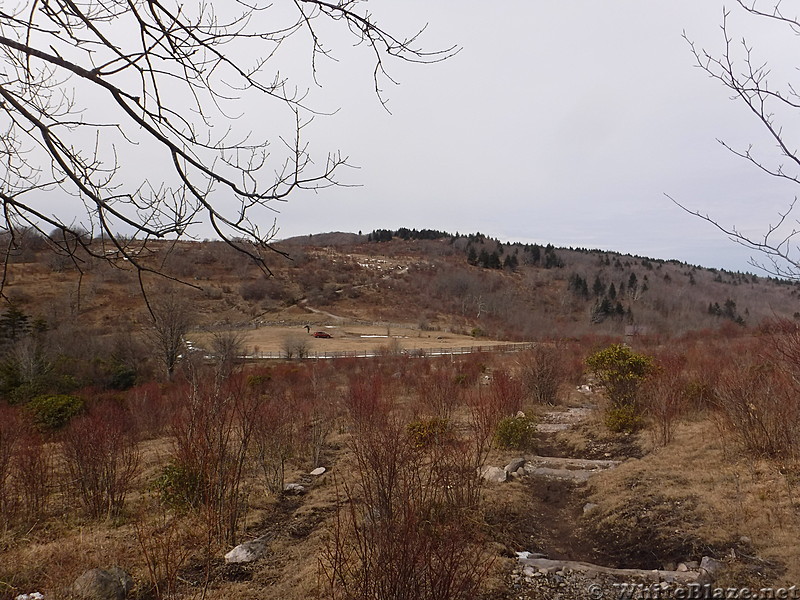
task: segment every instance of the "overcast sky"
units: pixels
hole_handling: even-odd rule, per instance
[[[428,23],[423,42],[431,49],[457,44],[463,48],[456,57],[438,65],[389,65],[400,86],[384,85],[392,115],[385,112],[371,92],[370,65],[347,47],[333,49],[340,62],[320,65],[320,89],[312,89],[312,101],[324,110],[341,109],[335,116],[317,119],[308,132],[317,152],[340,148],[359,169],[341,173],[342,180],[359,186],[294,197],[277,215],[281,237],[331,231],[369,231],[375,228],[433,228],[456,232],[480,232],[505,240],[605,249],[731,269],[754,270],[746,263],[750,254],[708,224],[679,210],[664,194],[748,232],[760,232],[794,196],[795,189],[763,175],[722,148],[717,137],[744,149],[751,143],[768,154],[774,147],[744,106],[730,100],[728,92],[697,68],[682,32],[715,53],[722,47],[722,4],[714,0],[642,0],[576,1],[503,0],[489,4],[475,1],[372,0],[371,7],[382,26],[404,34]],[[765,58],[797,55],[773,31],[737,10],[730,24],[738,36],[747,34]]]

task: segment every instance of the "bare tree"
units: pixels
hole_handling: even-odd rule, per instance
[[[148,303],[152,320],[151,338],[156,349],[157,358],[165,367],[168,378],[172,379],[175,369],[182,354],[186,351],[185,336],[192,322],[192,315],[185,299],[171,294]]]
[[[339,28],[373,57],[375,90],[380,95],[381,82],[390,79],[383,67],[389,58],[415,62],[436,62],[453,54],[454,48],[427,53],[418,46],[418,35],[398,37],[378,25],[362,0],[298,0],[177,3],[173,0],[133,0],[109,3],[100,0],[51,0],[0,6],[0,236],[9,252],[19,243],[18,234],[25,226],[42,232],[53,248],[69,256],[78,267],[87,254],[113,262],[125,260],[142,273],[162,271],[142,258],[150,240],[186,236],[197,222],[207,222],[217,235],[257,262],[268,273],[264,259],[276,226],[263,227],[265,211],[297,190],[317,189],[336,184],[335,174],[347,159],[336,151],[315,164],[304,136],[306,126],[317,113],[307,105],[306,86],[315,81],[320,59],[332,55],[325,39]],[[284,74],[288,58],[298,54],[298,42],[307,44],[308,72],[290,81]],[[247,118],[248,110],[258,110],[258,118]]]
[[[217,362],[217,369],[220,375],[227,376],[231,373],[235,366],[240,362],[245,354],[245,347],[246,339],[243,333],[236,331],[221,331],[214,333],[211,342],[211,348]]]
[[[761,124],[778,149],[778,157],[775,161],[765,158],[751,146],[744,149],[736,148],[721,140],[721,144],[735,155],[745,160],[766,175],[800,185],[800,154],[784,128],[797,118],[800,107],[800,94],[790,79],[782,84],[775,84],[775,75],[769,63],[757,57],[752,46],[744,36],[739,43],[734,43],[729,22],[731,10],[725,9],[721,28],[724,40],[723,49],[718,53],[713,53],[699,47],[684,33],[699,68],[730,90],[733,98],[743,103]],[[690,208],[668,196],[677,205],[688,212],[712,224],[734,241],[754,251],[762,258],[751,258],[751,264],[773,275],[795,279],[800,278],[800,248],[797,241],[800,230],[800,222],[793,214],[797,198],[789,202],[785,210],[775,215],[776,221],[768,226],[763,234],[755,236],[743,232],[735,226],[724,226],[717,218]],[[737,7],[748,15],[784,28],[791,36],[800,33],[800,17],[785,15],[780,1],[736,0]]]
[[[286,358],[288,359],[297,358],[302,359],[308,356],[310,346],[307,337],[297,334],[292,334],[283,339],[282,349]]]

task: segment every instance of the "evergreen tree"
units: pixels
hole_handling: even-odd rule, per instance
[[[538,264],[540,262],[541,258],[541,253],[540,248],[537,244],[533,244],[531,251],[531,254],[532,260],[534,264]]]
[[[598,273],[595,279],[592,290],[595,296],[598,297],[602,296],[605,292],[605,286],[601,280]]]
[[[27,333],[31,330],[30,317],[21,310],[17,305],[12,303],[0,318],[0,337],[13,342]]]

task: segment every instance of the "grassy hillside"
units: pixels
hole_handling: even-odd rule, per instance
[[[120,566],[133,577],[132,597],[142,600],[175,598],[472,599],[552,598],[553,589],[572,589],[574,598],[613,580],[560,567],[523,568],[515,553],[538,553],[557,561],[589,561],[605,567],[671,571],[670,577],[699,577],[702,557],[718,560],[717,585],[790,585],[800,577],[800,457],[795,440],[800,423],[800,327],[794,283],[600,251],[502,243],[485,237],[401,230],[312,236],[283,241],[269,263],[272,279],[228,246],[215,242],[154,243],[138,256],[142,266],[164,272],[139,279],[129,262],[54,255],[34,237],[18,249],[8,268],[0,335],[0,600],[40,590],[49,598],[72,597],[71,584],[88,569]],[[223,556],[241,541],[255,541],[266,553],[253,563],[229,563]],[[297,360],[318,349],[378,348],[373,357]],[[460,356],[433,356],[429,348],[499,344]],[[240,360],[258,348],[283,350],[286,360]],[[613,582],[636,583],[640,575],[625,572]],[[512,340],[540,342],[509,347]]]

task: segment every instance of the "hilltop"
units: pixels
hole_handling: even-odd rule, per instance
[[[265,323],[288,322],[302,324],[320,320],[316,309],[356,321],[397,323],[425,330],[442,331],[518,341],[593,335],[624,335],[626,328],[668,337],[723,326],[756,327],[764,318],[797,316],[798,283],[664,260],[590,249],[502,243],[482,234],[463,235],[427,230],[379,230],[368,234],[326,233],[288,239],[274,244],[279,253],[268,258],[272,277],[265,276],[251,260],[222,242],[151,242],[141,260],[188,285],[153,276],[145,277],[144,287],[154,294],[178,294],[192,306],[194,326],[203,329],[256,326]],[[134,270],[122,260],[112,264],[86,257],[77,264],[53,253],[38,239],[13,255],[4,292],[10,301],[53,326],[69,321],[102,335],[114,334],[123,323],[144,324],[148,318]]]

